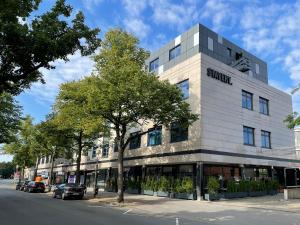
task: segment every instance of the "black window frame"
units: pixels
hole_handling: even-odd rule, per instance
[[[249,146],[255,146],[255,128],[250,127],[246,126],[243,126],[243,144]],[[249,132],[251,129],[252,133],[251,131],[252,135],[252,143],[248,140],[249,141],[245,142],[245,134],[246,132],[247,134],[247,135],[251,133]],[[245,128],[247,131],[245,132]],[[249,139],[249,138],[250,137],[246,138]]]
[[[155,71],[159,66],[159,57],[155,58],[157,59],[152,60],[149,64],[149,72]],[[152,67],[153,64],[153,69]],[[156,63],[157,61],[157,65]]]
[[[253,93],[243,90],[242,91],[242,108],[249,109],[247,110],[252,110],[253,112]],[[251,99],[251,106],[252,107],[248,108],[248,101],[250,95]],[[246,100],[246,105],[244,105],[244,97]]]
[[[161,126],[154,128],[150,128],[147,136],[147,146],[157,146],[162,144],[162,126]],[[150,135],[154,132],[159,132],[160,134],[160,140],[159,138],[160,142],[159,143],[151,144],[150,143]]]
[[[186,79],[176,84],[177,87],[181,90],[182,94],[182,96],[183,100],[184,100],[188,99],[190,94],[189,91],[189,79]],[[181,85],[186,82],[187,82],[188,83],[187,96],[185,96]]]
[[[96,147],[92,147],[92,158],[96,158],[97,154],[97,148]]]
[[[269,115],[269,100],[265,98],[261,97],[259,97],[259,112],[264,115]],[[266,106],[267,113],[266,111],[265,113],[265,109],[263,105],[264,103]]]
[[[169,61],[170,61],[176,58],[180,55],[181,55],[181,44],[179,44],[177,45],[173,48],[169,50]],[[175,54],[175,55],[171,57],[171,55],[174,50]],[[179,48],[179,52],[177,52],[178,50]]]
[[[174,143],[178,142],[187,141],[188,139],[188,126],[184,128],[177,122],[172,122],[170,126],[170,143]]]
[[[231,58],[232,56],[232,49],[228,47],[226,49],[227,56]]]
[[[141,132],[139,131],[135,132],[130,133],[130,137],[131,137],[135,135],[137,136],[130,140],[129,144],[129,148],[130,150],[137,149],[141,147],[141,135],[138,135],[136,134],[138,134]]]
[[[272,148],[271,145],[272,147],[271,142],[271,132],[265,130],[261,130],[261,148],[271,149]],[[268,139],[269,146],[265,145],[263,145],[263,137],[267,137]],[[269,135],[264,135],[267,134]]]

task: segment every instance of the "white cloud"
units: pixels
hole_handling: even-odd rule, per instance
[[[137,0],[122,0],[123,6],[124,4],[125,9],[130,17],[135,17],[140,16],[143,11],[146,7],[147,5],[147,1],[143,0],[135,1]]]
[[[185,0],[178,4],[171,2],[173,1],[165,0],[153,0],[149,1],[149,3],[153,12],[153,16],[152,17],[155,23],[157,24],[161,24],[168,25],[175,28],[180,31],[188,26],[192,25],[197,20],[199,16],[198,12],[200,8],[197,8],[197,1],[187,0]]]
[[[149,26],[145,24],[142,20],[134,18],[135,19],[126,19],[124,20],[125,26],[127,31],[134,33],[136,35],[141,38],[145,38],[149,34],[150,28]]]
[[[91,73],[93,66],[93,61],[88,57],[82,57],[80,53],[81,52],[77,52],[73,55],[69,56],[69,61],[65,63],[63,60],[56,60],[53,64],[56,68],[52,70],[41,69],[42,73],[43,73],[46,84],[38,83],[34,83],[29,90],[25,92],[33,96],[38,103],[51,104],[53,103],[57,94],[59,90],[59,85],[66,82],[80,79],[87,75]]]
[[[88,10],[93,13],[96,6],[97,6],[101,3],[102,3],[103,0],[82,0],[82,2],[85,8]]]

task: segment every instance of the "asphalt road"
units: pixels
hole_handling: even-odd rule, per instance
[[[64,201],[60,199],[53,199],[45,194],[35,193],[27,193],[14,190],[10,184],[9,186],[8,181],[0,180],[0,225],[176,225],[176,218],[170,217],[158,217],[139,214],[126,213],[127,209],[119,209],[107,207],[95,207],[91,205],[86,201],[78,200],[68,200]],[[181,220],[179,225],[192,225],[207,224],[194,221],[190,221],[186,220]]]

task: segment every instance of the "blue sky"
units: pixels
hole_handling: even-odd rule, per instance
[[[181,1],[157,0],[67,0],[73,7],[75,12],[80,10],[84,12],[87,24],[91,27],[99,27],[101,31],[101,38],[109,28],[120,27],[135,34],[141,41],[141,46],[150,50],[155,50],[195,24],[199,22],[219,33],[226,38],[248,50],[268,63],[269,79],[270,84],[284,91],[288,92],[300,82],[300,1],[280,1],[232,0],[215,0],[203,1],[185,0]],[[37,83],[16,98],[23,107],[24,114],[30,114],[35,118],[35,122],[42,120],[50,111],[60,84],[67,81],[79,79],[91,73],[93,62],[87,57],[82,57],[77,53],[71,57],[69,62],[57,61],[53,63],[57,68],[53,71],[43,70],[47,84]],[[44,0],[41,5],[40,12],[49,9],[55,1],[51,0]],[[300,111],[300,94],[295,94],[293,98],[295,110]]]

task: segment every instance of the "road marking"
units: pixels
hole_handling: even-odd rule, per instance
[[[176,218],[176,225],[179,225],[179,220],[180,219]]]
[[[98,205],[94,206],[90,205],[87,207],[98,208],[107,208],[104,206]]]
[[[122,214],[126,214],[132,211],[132,209],[130,209],[126,211]]]

